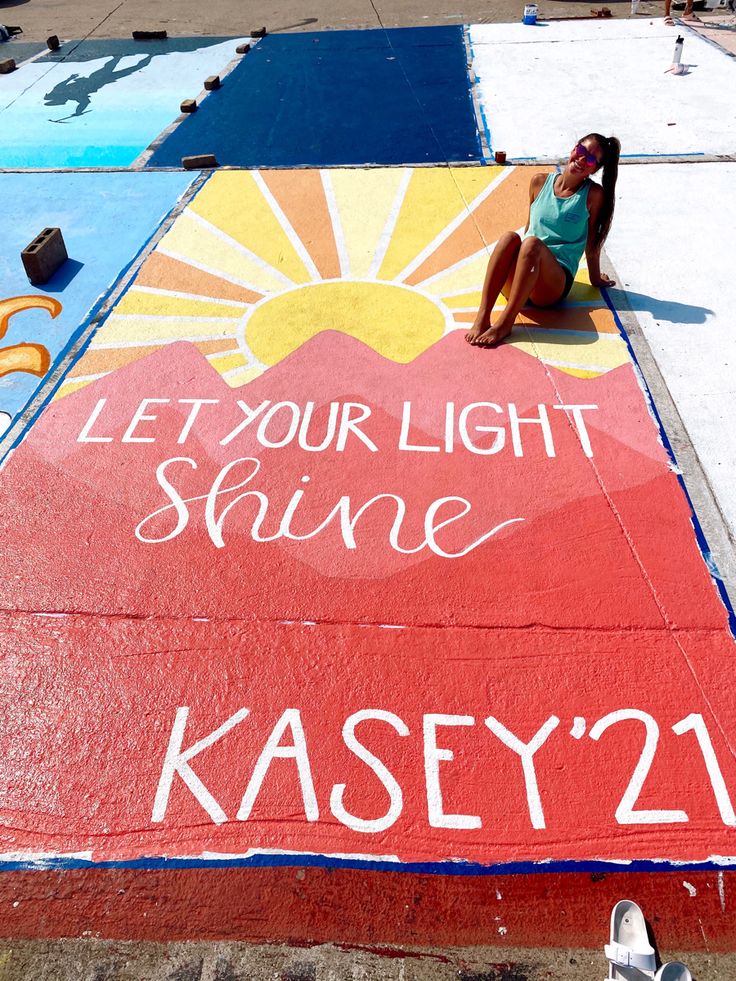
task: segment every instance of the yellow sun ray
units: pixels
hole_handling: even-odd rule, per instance
[[[294,283],[246,248],[223,234],[218,234],[214,225],[185,210],[164,237],[159,248],[163,253],[184,261],[193,260],[202,268],[217,275],[225,274],[234,281],[256,292],[263,293],[277,292]]]
[[[223,377],[227,384],[232,388],[236,388],[246,384],[263,374],[263,369],[259,367],[246,367],[233,369],[225,373]]]
[[[304,283],[312,280],[312,275],[299,255],[290,235],[281,223],[273,208],[274,202],[265,196],[263,183],[256,172],[227,171],[217,176],[221,178],[216,184],[211,181],[206,184],[190,205],[190,210],[217,227],[295,283]]]
[[[389,172],[388,179],[386,173],[380,170],[335,170],[331,174],[334,197],[339,212],[344,244],[352,276],[358,279],[368,278],[379,241],[390,217],[397,193],[404,179],[405,171],[397,167]]]
[[[95,337],[95,346],[109,346],[113,344],[149,343],[153,341],[173,341],[181,339],[182,335],[203,339],[208,338],[223,338],[235,335],[237,321],[202,317],[148,317],[113,313],[108,319]]]
[[[234,369],[240,369],[246,367],[252,367],[252,364],[246,359],[240,350],[227,353],[207,356],[210,363],[221,375]]]
[[[506,177],[512,173],[511,168],[496,166],[489,167],[459,167],[449,169],[452,180],[461,196],[469,211],[473,211],[480,195],[501,176]]]
[[[90,382],[86,380],[75,380],[69,379],[64,382],[54,396],[54,400],[61,398],[63,396],[69,395],[87,386]]]
[[[435,237],[459,214],[465,209],[465,204],[458,192],[452,175],[444,168],[431,168],[414,170],[407,189],[392,239],[378,274],[379,280],[390,281],[396,279],[401,272],[422,250]]]
[[[229,305],[206,298],[196,299],[179,296],[174,293],[167,294],[144,292],[132,288],[125,294],[116,307],[116,314],[131,314],[163,316],[195,316],[233,318],[239,318],[247,308],[246,304]]]
[[[589,332],[526,328],[515,332],[507,343],[511,343],[514,347],[533,355],[546,363],[559,368],[588,371],[598,374],[606,372],[625,364],[630,360],[627,346],[621,337],[615,334],[600,334]]]
[[[458,310],[471,308],[477,310],[480,304],[482,295],[480,290],[474,290],[466,292],[442,297],[444,304],[452,310]]]
[[[433,277],[418,285],[426,292],[439,298],[446,294],[455,293],[477,289],[479,283],[482,283],[484,278],[489,256],[487,251],[484,249],[474,255],[464,259],[448,270]]]

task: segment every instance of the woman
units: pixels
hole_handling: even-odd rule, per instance
[[[613,214],[620,147],[618,139],[593,133],[580,140],[573,149],[564,170],[555,174],[535,174],[530,183],[530,208],[524,238],[513,232],[506,233],[498,240],[488,264],[479,311],[465,339],[471,344],[491,347],[497,345],[510,333],[520,309],[528,302],[541,307],[551,306],[562,301],[570,290],[584,250],[592,286],[612,286],[615,282],[600,272],[600,252],[609,230]],[[502,291],[508,303],[492,324],[491,317],[495,302]],[[602,186],[589,178],[602,169]]]

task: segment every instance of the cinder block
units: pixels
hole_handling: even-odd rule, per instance
[[[16,64],[14,59],[11,58],[0,61],[0,74],[8,74],[16,69]]]
[[[204,169],[210,169],[219,167],[219,164],[214,154],[204,154],[200,155],[186,156],[182,158],[182,167],[187,170]]]
[[[135,30],[131,33],[134,40],[166,40],[168,36],[166,30],[155,30],[151,31],[141,30]]]
[[[46,42],[49,50],[54,51],[59,50],[60,46],[60,41],[57,35],[53,35],[48,37]]]
[[[257,29],[251,30],[250,35],[253,38],[264,38],[267,34],[267,30],[265,26]]]
[[[47,282],[64,263],[68,257],[61,231],[58,227],[50,227],[43,230],[21,253],[21,259],[27,275],[32,285],[41,285]]]
[[[197,109],[197,104],[196,100],[192,99],[187,99],[181,102],[180,109],[181,113],[194,113]]]
[[[238,45],[236,49],[236,53],[241,54],[246,54],[250,51],[251,45],[248,43],[244,43],[239,45]]]
[[[212,91],[221,88],[221,81],[219,75],[212,75],[207,78],[204,83],[204,88],[208,91]]]

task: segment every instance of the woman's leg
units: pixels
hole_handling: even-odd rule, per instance
[[[507,232],[499,239],[489,260],[482,292],[481,303],[472,328],[464,337],[468,342],[474,343],[480,335],[490,327],[493,307],[507,280],[516,262],[522,242],[520,236],[515,232]]]
[[[539,306],[551,305],[560,300],[565,289],[566,281],[565,271],[545,244],[537,237],[530,237],[523,241],[519,250],[513,281],[505,309],[500,314],[496,322],[477,338],[473,343],[484,346],[494,346],[502,341],[511,332],[517,315],[524,304],[530,299]]]

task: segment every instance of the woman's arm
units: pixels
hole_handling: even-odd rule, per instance
[[[595,243],[596,231],[600,210],[603,204],[603,191],[600,185],[592,182],[589,191],[588,198],[589,224],[587,241],[585,253],[591,284],[595,287],[609,287],[615,285],[615,281],[600,272],[600,247],[596,247]]]
[[[543,173],[536,173],[531,179],[529,187],[529,204],[526,223],[524,231],[526,233],[529,228],[531,213],[531,207],[534,201],[540,192],[547,178],[547,175]]]

